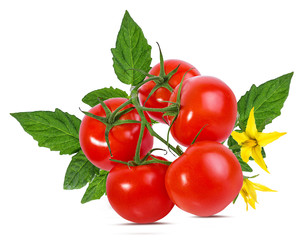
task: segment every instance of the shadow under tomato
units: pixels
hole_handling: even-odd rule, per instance
[[[134,235],[138,236],[153,235],[160,235],[163,233],[161,232],[125,232],[121,233],[117,233],[121,235],[125,235],[136,236]]]
[[[190,217],[193,218],[206,218],[206,219],[210,218],[208,219],[213,218],[232,218],[232,216],[220,215],[215,215],[204,217],[199,216],[195,215],[194,215]]]
[[[155,225],[169,225],[173,223],[162,222],[146,223],[140,223],[128,222],[126,223],[118,223],[113,225],[124,226],[140,226]]]

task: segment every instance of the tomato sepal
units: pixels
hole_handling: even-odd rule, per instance
[[[109,140],[109,134],[111,129],[116,126],[124,124],[135,123],[140,123],[140,121],[134,120],[119,120],[122,116],[130,112],[136,108],[132,107],[119,111],[126,106],[132,103],[132,100],[130,99],[124,103],[119,106],[116,110],[112,112],[104,102],[99,98],[97,98],[99,102],[103,108],[106,114],[106,117],[104,117],[98,116],[89,112],[83,111],[80,108],[80,111],[86,115],[95,119],[99,121],[104,124],[105,124],[106,128],[105,129],[105,139],[111,156],[113,156]]]
[[[163,55],[159,44],[157,41],[158,49],[159,47],[160,61],[160,72],[158,76],[147,73],[138,69],[132,69],[138,71],[143,74],[148,78],[143,81],[143,82],[134,88],[138,88],[137,89],[146,83],[150,81],[153,81],[155,84],[154,88],[151,90],[143,104],[144,107],[145,105],[151,96],[160,88],[164,88],[170,91],[171,92],[173,92],[174,89],[170,86],[169,81],[172,77],[178,70],[180,66],[180,64],[175,68],[167,74],[165,73],[164,66],[164,60]]]

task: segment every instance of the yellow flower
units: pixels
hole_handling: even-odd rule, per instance
[[[243,181],[243,185],[241,190],[240,193],[244,199],[244,200],[246,204],[246,210],[248,210],[248,203],[254,210],[255,208],[255,203],[259,203],[257,201],[257,197],[256,190],[267,192],[278,192],[263,185],[256,183],[251,182],[249,179],[244,179]]]
[[[258,132],[255,121],[254,112],[254,106],[249,115],[245,132],[241,133],[234,131],[231,134],[235,141],[241,146],[241,150],[240,154],[244,162],[249,162],[250,155],[260,167],[269,173],[268,171],[261,152],[262,148],[268,144],[274,141],[287,133],[281,133],[277,132],[267,133]]]

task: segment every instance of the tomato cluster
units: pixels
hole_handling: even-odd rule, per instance
[[[214,77],[201,75],[191,64],[178,60],[168,60],[153,67],[148,76],[158,76],[158,81],[147,81],[147,76],[144,82],[133,89],[130,100],[119,98],[109,99],[92,108],[89,115],[84,116],[80,129],[80,144],[87,158],[96,166],[109,172],[106,184],[107,196],[112,208],[121,216],[130,221],[138,223],[149,223],[157,221],[167,215],[175,205],[187,212],[200,216],[208,216],[218,213],[233,201],[242,187],[243,177],[240,165],[234,154],[222,144],[230,135],[234,127],[237,114],[237,104],[235,96],[229,87],[222,81]],[[178,143],[187,148],[185,152],[178,151],[152,129],[149,117],[163,123],[169,124],[171,134]],[[153,139],[154,135],[180,156],[171,163],[162,157],[152,155]],[[175,74],[167,75],[176,69]]]

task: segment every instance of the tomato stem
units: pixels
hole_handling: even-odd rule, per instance
[[[208,125],[209,124],[205,124],[200,130],[195,137],[192,142],[191,145],[195,143],[196,140],[204,128],[204,127]]]
[[[140,153],[141,145],[144,133],[145,125],[145,124],[142,120],[141,122],[140,131],[139,138],[137,143],[135,157],[134,156],[134,160],[139,166],[141,162],[140,157]]]
[[[110,145],[109,138],[109,133],[113,126],[112,124],[108,124],[107,126],[106,124],[105,134],[105,138],[109,151],[111,156],[113,156]]]
[[[170,149],[179,156],[182,154],[175,148],[175,147],[170,144],[163,138],[153,130],[149,122],[147,121],[143,111],[145,108],[141,106],[138,98],[137,89],[134,88],[132,91],[132,102],[140,116],[141,120],[141,128],[143,124],[143,128],[146,127],[152,136],[156,137],[158,139],[166,145],[167,145],[169,149]],[[135,159],[138,158],[137,151],[138,153],[138,150],[136,150],[136,154]],[[137,148],[140,147],[138,148],[142,147],[140,145],[139,147],[137,143]],[[139,148],[139,152],[140,152],[140,150]],[[156,109],[159,110],[161,109]],[[140,133],[141,135],[141,132]],[[142,133],[143,135],[143,132]]]
[[[155,76],[151,77],[147,79],[146,79],[137,85],[133,87],[132,91],[131,92],[131,93],[137,91],[138,91],[139,88],[146,83],[154,80],[158,79],[158,76]]]
[[[144,162],[145,161],[151,156],[152,152],[160,150],[163,151],[165,151],[165,154],[167,154],[167,151],[164,149],[158,148],[154,148],[152,149],[145,155],[141,161]]]
[[[150,160],[142,162],[140,165],[146,165],[150,164],[159,163],[167,165],[169,165],[172,163],[168,161],[158,160],[160,159],[156,159],[154,160]]]
[[[109,118],[112,114],[111,110],[110,110],[106,104],[103,102],[105,101],[103,101],[99,98],[97,98],[104,110],[106,114],[106,117]]]
[[[160,43],[156,42],[158,46],[159,50],[160,58],[160,71],[159,76],[163,77],[162,78],[166,77],[166,75],[164,67],[164,60],[160,45],[158,44]]]
[[[174,105],[177,103],[173,104],[167,107],[161,108],[154,108],[142,107],[140,108],[144,111],[155,112],[162,112],[177,111],[178,109],[178,107]]]
[[[179,156],[181,156],[182,153],[179,152],[178,149],[177,149],[169,143],[163,138],[153,130],[151,126],[148,123],[146,126],[149,131],[151,135],[155,137],[162,142],[170,149]]]
[[[128,166],[137,166],[137,165],[134,161],[130,161],[128,162],[115,159],[108,159],[111,161],[118,163],[124,164]]]
[[[123,108],[132,103],[132,99],[129,99],[129,100],[120,105],[119,107],[115,109],[115,110],[109,117],[108,121],[114,122],[114,121],[119,119],[123,114],[126,114],[124,113],[126,112],[122,113],[118,112]],[[128,110],[128,111],[132,111],[130,110]],[[126,111],[126,110],[128,109],[124,110]]]

